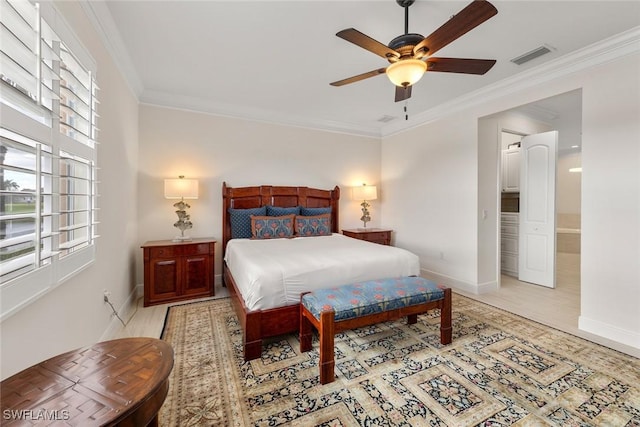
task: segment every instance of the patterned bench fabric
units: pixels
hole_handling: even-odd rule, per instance
[[[444,298],[444,290],[432,281],[419,277],[401,277],[368,281],[345,285],[326,289],[322,289],[303,295],[302,304],[319,320],[321,311],[335,310],[335,321],[339,321],[387,311],[399,308],[420,304]]]

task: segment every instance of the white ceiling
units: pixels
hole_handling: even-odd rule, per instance
[[[226,115],[370,135],[381,135],[388,126],[402,126],[404,102],[394,103],[394,86],[382,75],[341,87],[330,87],[329,82],[386,66],[384,59],[334,36],[340,30],[352,27],[385,44],[404,31],[404,11],[394,0],[376,1],[179,1],[91,1],[87,3],[120,67],[143,103],[190,109]],[[640,1],[526,1],[492,1],[498,10],[498,14],[438,52],[435,56],[496,59],[498,63],[484,76],[429,72],[415,86],[407,106],[410,117],[418,116],[475,91],[489,88],[518,74],[640,25]],[[410,9],[409,30],[426,36],[467,5],[469,1],[418,1]],[[551,53],[520,66],[509,60],[544,44],[553,48]],[[377,121],[384,116],[397,118],[388,124]]]

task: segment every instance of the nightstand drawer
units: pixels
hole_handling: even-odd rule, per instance
[[[385,245],[391,245],[391,230],[381,229],[352,229],[350,230],[342,230],[342,232],[345,236],[374,243]]]
[[[172,258],[179,255],[180,249],[179,247],[171,246],[165,246],[163,247],[153,247],[149,248],[150,258]]]
[[[210,252],[208,243],[200,243],[196,244],[182,243],[184,244],[173,246],[151,247],[150,250],[150,254],[151,258],[172,258],[176,256],[206,255]]]
[[[390,244],[390,242],[388,242],[389,238],[389,233],[385,232],[370,232],[366,238],[366,240],[371,242],[383,244]]]
[[[209,254],[209,243],[201,243],[199,244],[195,244],[185,245],[181,247],[182,255],[188,256],[191,255],[204,255]]]

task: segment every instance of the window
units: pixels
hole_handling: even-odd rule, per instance
[[[95,64],[68,28],[56,16],[56,10],[48,3],[43,6],[23,0],[0,0],[1,45],[0,72],[0,320],[7,317],[93,261],[97,222],[96,151],[96,104]]]

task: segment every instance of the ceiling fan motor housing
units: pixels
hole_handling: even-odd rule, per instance
[[[397,4],[404,8],[404,7],[408,7],[412,5],[415,1],[416,0],[396,0]]]
[[[393,50],[397,51],[401,55],[400,59],[413,56],[413,47],[419,43],[425,38],[421,34],[413,33],[409,33],[398,36],[389,42],[388,47]],[[396,58],[389,58],[390,62],[395,62]]]

